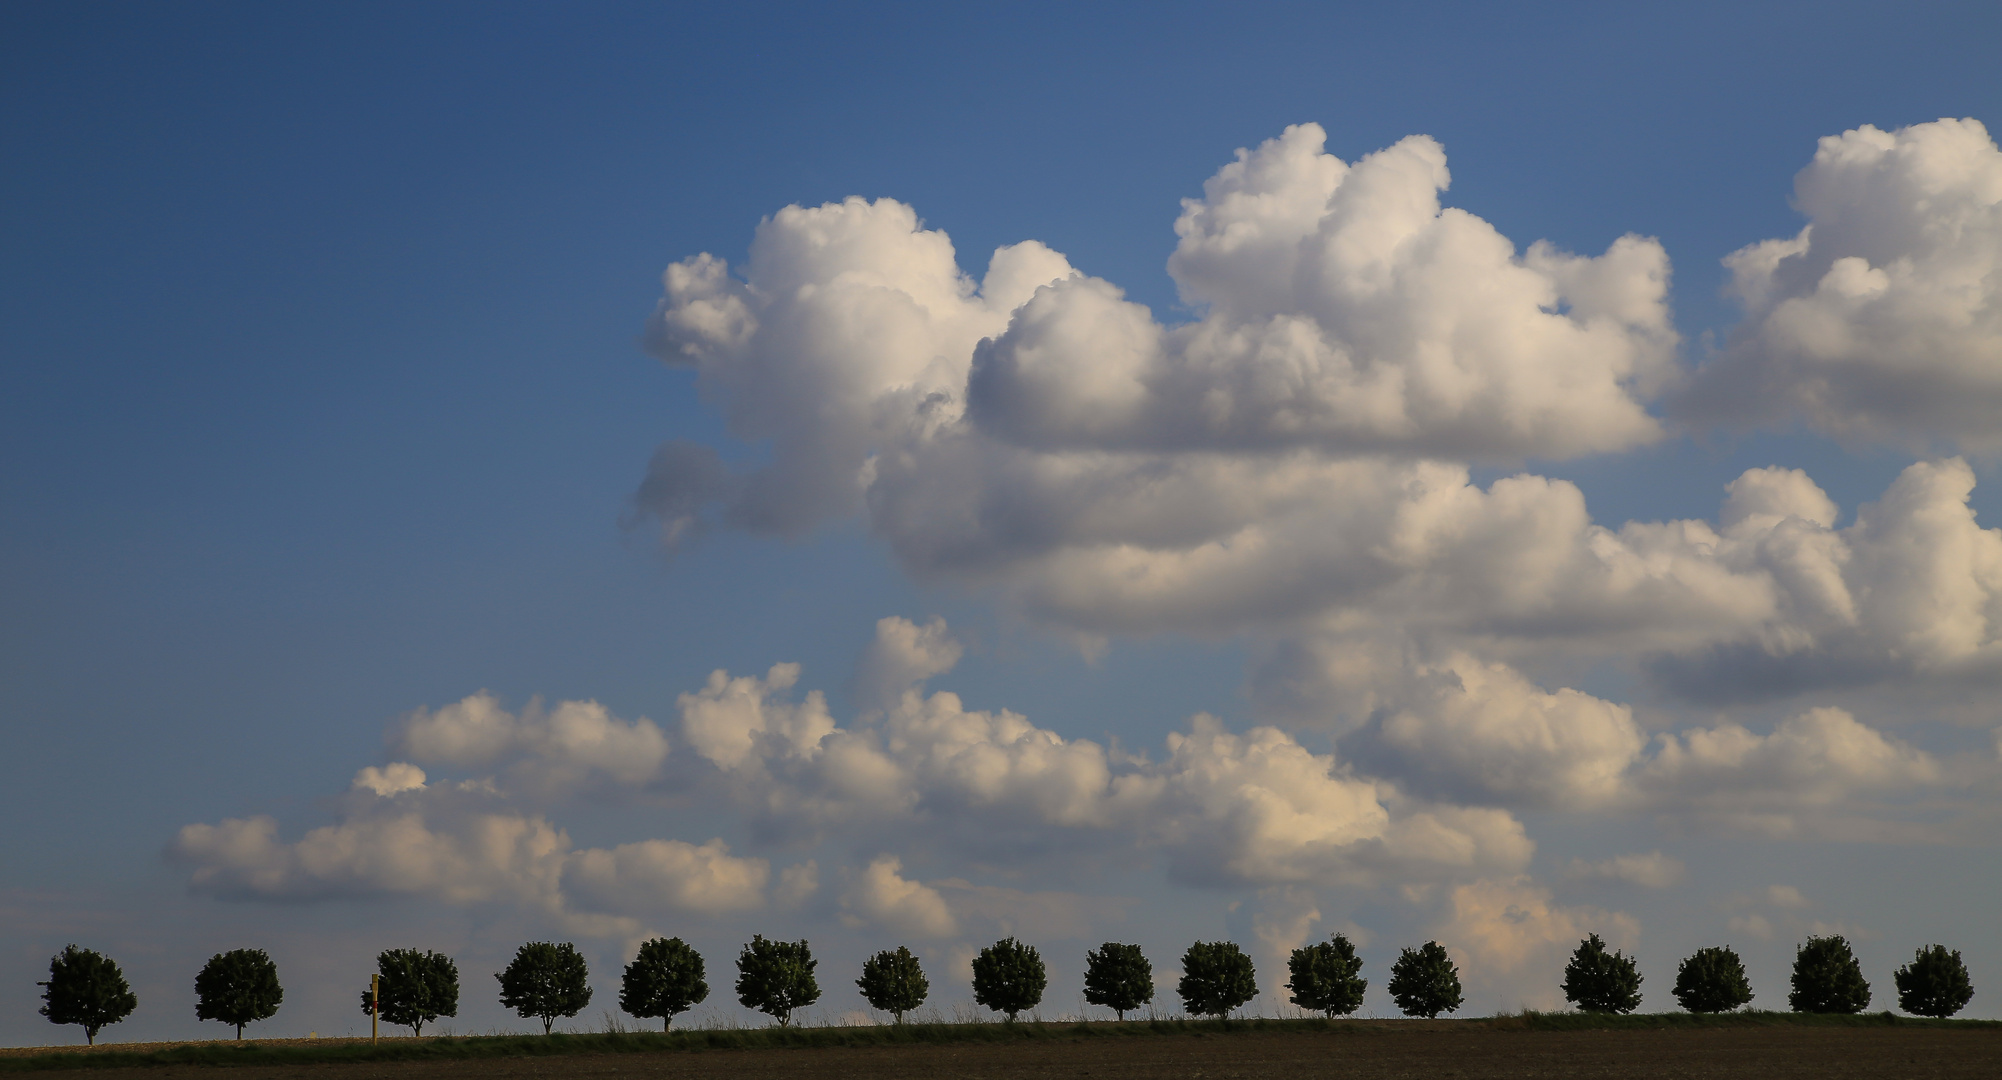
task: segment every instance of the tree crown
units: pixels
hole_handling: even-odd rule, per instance
[[[1790,1007],[1797,1012],[1851,1014],[1861,1012],[1871,1001],[1871,989],[1846,939],[1838,936],[1812,937],[1798,949],[1792,977],[1792,990],[1789,996]]]
[[[99,953],[71,944],[51,959],[49,981],[37,983],[45,989],[39,1013],[57,1025],[76,1024],[84,1028],[88,1043],[94,1044],[94,1037],[104,1026],[124,1020],[136,1007],[137,1001],[117,964]]]
[[[1328,941],[1294,949],[1288,960],[1290,1002],[1300,1008],[1324,1012],[1330,1017],[1352,1013],[1362,1005],[1369,981],[1359,976],[1363,961],[1356,956],[1353,944],[1344,935],[1336,934]]]
[[[268,1018],[278,1011],[283,998],[275,964],[262,949],[238,949],[212,956],[196,977],[197,1018],[236,1025],[240,1039],[245,1024]]]
[[[1456,967],[1445,948],[1433,940],[1418,949],[1405,948],[1394,964],[1387,987],[1401,1010],[1407,1015],[1434,1018],[1441,1013],[1455,1011],[1463,1002],[1462,990]]]
[[[1732,1011],[1749,1003],[1754,996],[1739,956],[1729,947],[1707,947],[1693,954],[1680,963],[1673,992],[1679,1004],[1690,1013],[1714,1013]]]
[[[541,1019],[548,1035],[556,1018],[574,1016],[589,1004],[592,997],[586,961],[572,943],[529,942],[522,945],[506,969],[495,976],[500,984],[500,1003],[524,1017]]]
[[[1191,945],[1182,958],[1183,974],[1177,987],[1187,1012],[1197,1015],[1227,1016],[1231,1010],[1252,1000],[1258,993],[1253,962],[1233,941],[1198,942]]]
[[[370,990],[361,993],[361,1008],[366,1013],[378,1007],[380,1019],[394,1025],[411,1027],[414,1034],[421,1034],[421,1026],[443,1016],[456,1016],[459,992],[459,975],[455,962],[444,954],[414,949],[390,949],[379,954],[377,963],[379,1004],[372,1002]]]
[[[899,1024],[905,1014],[920,1007],[928,995],[929,985],[918,959],[903,945],[895,949],[880,952],[866,960],[856,984],[872,1007],[892,1013]]]
[[[1098,949],[1088,951],[1084,987],[1084,998],[1090,1004],[1111,1008],[1123,1019],[1124,1013],[1152,1001],[1154,990],[1152,968],[1139,945],[1107,942]]]
[[[624,968],[619,1005],[628,1014],[643,1018],[662,1018],[666,1029],[674,1017],[705,1000],[709,992],[704,961],[700,953],[676,936],[670,939],[654,938],[642,943],[634,960]]]
[[[1898,992],[1900,1008],[1915,1015],[1939,1018],[1950,1017],[1963,1009],[1973,996],[1973,990],[1967,970],[1958,951],[1949,952],[1944,946],[1936,944],[1917,949],[1913,962],[1894,971],[1894,982]]]
[[[1641,1002],[1641,976],[1633,959],[1617,951],[1609,951],[1595,932],[1579,944],[1565,970],[1563,988],[1567,1000],[1582,1011],[1621,1014],[1632,1012]]]
[[[1009,937],[981,950],[972,964],[974,996],[977,1003],[987,1008],[1005,1013],[1011,1022],[1019,1012],[1032,1009],[1039,1004],[1047,984],[1046,968],[1036,949]]]
[[[741,1005],[771,1015],[784,1027],[795,1010],[811,1005],[821,995],[813,972],[817,964],[806,940],[792,942],[769,940],[755,934],[753,941],[744,946],[737,963],[740,974],[735,986]]]

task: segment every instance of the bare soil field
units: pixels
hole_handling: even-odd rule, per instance
[[[1146,1038],[1061,1038],[1022,1042],[756,1049],[314,1064],[172,1065],[116,1069],[63,1068],[64,1076],[302,1080],[471,1080],[475,1078],[671,1078],[678,1080],[888,1080],[957,1077],[999,1080],[1185,1078],[1209,1080],[1328,1077],[1398,1080],[1434,1078],[1620,1077],[1638,1080],[1821,1077],[1913,1078],[2002,1077],[2002,1030],[1897,1027],[1785,1027],[1548,1031],[1441,1022],[1358,1031],[1165,1035]]]

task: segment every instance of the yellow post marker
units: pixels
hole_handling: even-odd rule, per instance
[[[371,979],[371,1041],[373,1045],[379,1040],[379,1015],[380,1011],[379,988],[380,974],[372,974]]]

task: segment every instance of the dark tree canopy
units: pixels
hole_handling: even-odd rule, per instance
[[[1434,1018],[1443,1012],[1453,1012],[1463,1003],[1462,990],[1456,967],[1444,947],[1433,941],[1417,949],[1404,948],[1394,964],[1387,987],[1400,1009],[1407,1015]]]
[[[1088,951],[1083,996],[1088,1003],[1113,1009],[1123,1022],[1125,1013],[1151,1001],[1154,991],[1151,963],[1145,957],[1139,945],[1106,942],[1099,949]]]
[[[212,956],[197,976],[195,986],[198,999],[196,1013],[199,1020],[215,1020],[236,1026],[239,1041],[245,1024],[268,1018],[277,1012],[283,998],[275,964],[262,949],[239,949]]]
[[[94,1044],[95,1035],[105,1026],[123,1020],[135,1010],[137,1002],[117,964],[99,953],[71,944],[50,960],[50,980],[37,984],[45,988],[40,1014],[56,1024],[77,1024],[84,1028],[88,1044]]]
[[[378,955],[379,1019],[394,1025],[411,1027],[414,1035],[421,1035],[422,1026],[439,1018],[456,1016],[459,991],[459,975],[454,961],[444,954],[414,949],[389,949]],[[376,1006],[368,989],[361,992],[361,1006],[364,1013],[374,1012]]]
[[[869,1004],[874,1008],[891,1013],[898,1024],[902,1024],[905,1014],[920,1007],[928,996],[929,984],[917,957],[903,945],[894,950],[884,950],[866,960],[856,984]]]
[[[1595,932],[1579,943],[1564,971],[1563,991],[1567,1000],[1580,1010],[1588,1012],[1623,1014],[1635,1011],[1642,999],[1640,988],[1642,978],[1633,959],[1617,951],[1609,951]]]
[[[1177,987],[1186,1012],[1191,1014],[1227,1017],[1231,1010],[1252,1000],[1258,993],[1253,962],[1234,942],[1200,942],[1191,945],[1182,958],[1183,974]]]
[[[1035,1008],[1040,1002],[1047,984],[1046,968],[1037,950],[1009,937],[981,950],[972,965],[974,994],[976,1002],[984,1007],[1005,1013],[1009,1021],[1014,1021],[1019,1012]]]
[[[663,1031],[669,1030],[674,1017],[706,999],[709,989],[706,980],[705,962],[700,954],[679,937],[668,939],[654,938],[642,943],[635,959],[624,968],[619,1005],[628,1014],[642,1018],[663,1018]]]
[[[1323,1012],[1330,1017],[1354,1013],[1362,1004],[1368,981],[1359,976],[1363,961],[1356,956],[1353,944],[1344,935],[1336,934],[1329,941],[1294,949],[1288,961],[1290,1002],[1299,1008]]]
[[[1914,1015],[1938,1018],[1950,1017],[1965,1007],[1974,995],[1970,977],[1958,951],[1950,951],[1936,944],[1917,950],[1913,962],[1894,971],[1894,981],[1898,992],[1900,1008]]]
[[[1790,1007],[1794,1012],[1848,1014],[1860,1013],[1871,1001],[1871,990],[1846,939],[1839,936],[1812,937],[1798,949],[1792,977],[1792,990],[1789,996]]]
[[[813,972],[817,964],[806,941],[789,942],[765,939],[755,934],[753,941],[744,947],[737,962],[740,974],[735,987],[741,1005],[772,1015],[782,1027],[787,1025],[794,1010],[810,1006],[821,995]]]
[[[574,1016],[588,1005],[592,997],[586,961],[571,943],[530,942],[522,945],[507,968],[495,976],[500,984],[500,1003],[525,1018],[538,1018],[543,1022],[546,1036],[552,1031],[554,1018]]]
[[[1739,956],[1729,947],[1708,947],[1700,950],[1681,962],[1673,992],[1680,1005],[1690,1013],[1715,1013],[1732,1011],[1749,1003],[1754,996]]]

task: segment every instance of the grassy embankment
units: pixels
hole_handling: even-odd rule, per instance
[[[1123,1022],[913,1023],[905,1025],[688,1029],[684,1031],[396,1038],[373,1044],[360,1040],[287,1041],[275,1044],[226,1041],[187,1043],[139,1052],[109,1048],[0,1057],[0,1072],[176,1065],[265,1066],[546,1056],[689,1052],[725,1050],[912,1045],[1161,1036],[1219,1036],[1319,1032],[1341,1035],[1422,1037],[1423,1030],[1462,1025],[1503,1031],[1634,1030],[1736,1027],[1883,1027],[2002,1028],[2002,1021],[1922,1019],[1889,1014],[1823,1015],[1752,1011],[1719,1015],[1665,1014],[1615,1015],[1526,1011],[1486,1018],[1433,1021],[1290,1019],[1259,1018],[1234,1020],[1153,1019]]]

